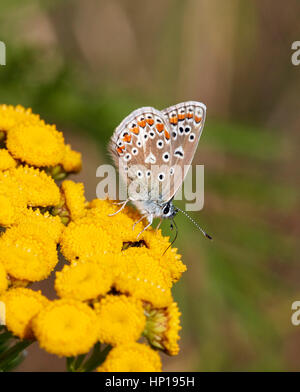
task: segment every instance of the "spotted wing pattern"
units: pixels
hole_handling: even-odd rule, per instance
[[[134,180],[142,185],[146,185],[149,192],[155,191],[148,197],[152,200],[167,201],[171,199],[183,182],[185,174],[175,168],[182,168],[186,165],[190,165],[197,147],[204,123],[206,110],[205,105],[198,102],[190,101],[170,107],[161,112],[151,107],[145,107],[136,110],[126,117],[116,129],[111,139],[109,147],[112,155],[121,174],[129,185]]]
[[[166,178],[165,170],[168,169],[172,154],[171,147],[171,139],[169,127],[166,119],[161,112],[151,107],[145,107],[136,110],[124,119],[121,124],[117,127],[110,142],[110,150],[121,175],[126,178],[126,182],[138,181],[142,184],[146,184],[149,189],[157,189],[157,199],[162,193],[163,184]],[[166,166],[164,170],[160,170],[162,166]]]
[[[206,106],[200,102],[192,101],[188,101],[170,107],[161,111],[167,120],[170,129],[172,149],[173,151],[172,158],[170,164],[171,167],[182,167],[182,175],[179,173],[174,175],[174,192],[171,196],[172,198],[181,185],[188,170],[183,170],[184,166],[190,166],[197,148],[204,124],[206,115]]]

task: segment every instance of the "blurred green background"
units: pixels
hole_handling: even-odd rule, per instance
[[[208,106],[207,120],[194,162],[205,165],[205,205],[203,211],[191,214],[214,238],[213,242],[205,240],[192,224],[178,215],[179,236],[177,244],[188,270],[174,289],[174,296],[183,312],[181,350],[178,357],[164,359],[164,369],[170,371],[205,371],[300,370],[300,327],[291,326],[291,302],[300,299],[299,235],[300,231],[299,173],[300,119],[299,112],[300,68],[291,64],[291,43],[300,39],[300,1],[291,0],[286,4],[269,0],[102,0],[70,1],[1,0],[0,23],[0,40],[6,43],[8,65],[0,67],[0,102],[30,107],[65,133],[66,140],[83,153],[84,172],[74,178],[85,181],[88,198],[95,198],[97,165],[110,161],[105,147],[114,129],[131,110],[146,105],[163,108],[185,100],[200,100]],[[65,370],[64,361],[42,352],[35,344],[20,370]]]

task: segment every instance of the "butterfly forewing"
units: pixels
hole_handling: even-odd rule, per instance
[[[170,198],[172,198],[182,184],[188,168],[192,161],[203,129],[206,113],[206,106],[200,102],[192,101],[188,101],[175,105],[161,111],[167,120],[170,129],[172,150],[172,155],[170,163],[170,169],[174,168],[173,183],[171,188],[174,191]]]

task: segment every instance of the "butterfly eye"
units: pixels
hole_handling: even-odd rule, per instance
[[[163,212],[163,214],[167,215],[169,213],[170,209],[169,205],[168,204],[164,207]]]
[[[138,149],[137,148],[133,148],[132,150],[132,154],[135,155],[139,154],[138,153]]]
[[[174,169],[172,166],[170,169],[170,175],[173,175],[174,173]]]
[[[149,134],[149,135],[152,140],[155,136],[155,134],[152,130]]]
[[[146,173],[146,176],[149,177],[151,176],[151,172],[149,169]]]
[[[140,178],[144,177],[143,176],[143,174],[141,170],[138,170],[137,172],[137,176]]]

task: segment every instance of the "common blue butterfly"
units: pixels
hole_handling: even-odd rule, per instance
[[[118,204],[123,205],[116,214],[123,209],[129,201],[133,202],[142,214],[141,220],[147,217],[148,225],[143,229],[146,230],[152,223],[154,218],[161,218],[160,222],[166,218],[173,220],[178,211],[183,212],[202,232],[206,237],[211,238],[188,215],[173,204],[174,195],[182,184],[188,168],[191,164],[204,126],[206,114],[206,106],[202,103],[194,101],[187,101],[160,111],[152,107],[143,107],[134,111],[125,118],[115,130],[110,141],[109,149],[121,175],[128,187],[128,199]]]

